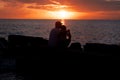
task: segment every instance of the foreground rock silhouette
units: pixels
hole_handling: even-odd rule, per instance
[[[41,37],[26,36],[22,35],[9,35],[8,38],[8,40],[3,39],[5,38],[0,38],[0,55],[5,57],[8,56],[13,57],[20,63],[20,67],[23,63],[25,66],[25,64],[30,62],[30,65],[33,62],[42,63],[40,64],[53,63],[66,63],[64,64],[71,63],[78,63],[86,61],[87,62],[92,62],[99,61],[97,62],[111,61],[113,56],[119,56],[120,50],[120,46],[118,45],[112,45],[96,43],[86,43],[82,48],[80,43],[71,43],[71,44],[68,48],[64,49],[59,49],[53,48],[55,49],[48,48],[48,40],[45,39]]]
[[[118,45],[112,45],[96,43],[87,43],[82,47],[84,48],[82,48],[80,43],[71,43],[71,44],[68,48],[64,49],[52,49],[48,48],[48,40],[45,39],[41,37],[26,36],[20,35],[9,35],[8,38],[8,40],[3,39],[5,38],[0,38],[0,55],[12,55],[16,56],[21,55],[25,56],[24,55],[28,56],[31,55],[56,55],[67,56],[65,55],[74,56],[74,55],[81,56],[119,56],[120,50],[120,46]]]
[[[7,40],[3,38],[0,38],[0,63],[1,65],[0,70],[2,70],[2,73],[11,72],[17,72],[18,77],[19,76],[23,76],[28,78],[31,74],[31,76],[34,75],[35,71],[38,71],[42,69],[41,66],[44,68],[44,67],[52,65],[71,64],[92,63],[90,62],[101,63],[111,63],[113,59],[114,56],[116,56],[115,58],[116,60],[116,57],[120,56],[120,46],[118,45],[112,45],[96,43],[86,43],[82,48],[80,43],[71,43],[69,47],[65,49],[55,49],[48,48],[48,40],[45,39],[41,37],[26,36],[20,35],[9,35]],[[11,64],[8,64],[8,61],[9,60]],[[4,65],[4,63],[5,63],[9,65]],[[30,76],[31,80],[33,79]],[[117,60],[119,60],[118,57]]]
[[[34,51],[34,53],[39,54],[42,52],[45,52],[41,54],[45,55],[43,54],[51,54],[49,55],[53,54],[48,51],[52,51],[54,54],[54,50],[56,55],[57,55],[56,52],[57,51],[58,51],[58,55],[61,51],[63,52],[59,54],[71,55],[80,54],[78,55],[82,54],[83,56],[83,53],[86,57],[87,55],[90,56],[88,55],[97,56],[110,56],[114,55],[115,56],[119,56],[120,48],[120,46],[118,45],[113,45],[97,43],[87,43],[82,47],[84,48],[82,48],[80,43],[71,43],[71,44],[68,48],[64,49],[52,49],[48,48],[48,40],[45,39],[41,37],[26,36],[20,35],[9,35],[8,38],[8,40],[4,39],[5,38],[0,38],[0,50],[1,54],[4,53],[4,54],[2,55],[7,54],[11,55],[12,53],[16,55],[19,55],[19,53],[22,54],[21,52],[29,51],[28,52]],[[29,57],[30,53],[25,53],[24,55],[27,55],[28,54]],[[12,51],[11,53],[8,51]]]

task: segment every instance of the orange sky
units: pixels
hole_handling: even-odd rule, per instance
[[[64,13],[68,15],[64,15],[64,18],[71,19],[120,19],[120,0],[0,0],[0,18],[3,19],[35,19],[57,19],[61,17],[60,14],[57,13],[61,10],[67,11]]]

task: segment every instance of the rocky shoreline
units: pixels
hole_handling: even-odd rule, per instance
[[[41,37],[24,36],[22,36],[24,35],[9,35],[8,38],[8,40],[4,39],[5,38],[0,38],[0,55],[6,55],[4,54],[12,55],[12,53],[17,52],[15,51],[19,52],[14,54],[16,55],[20,52],[16,50],[18,50],[22,51],[22,50],[26,51],[27,50],[32,51],[34,50],[36,52],[43,52],[41,51],[45,50],[45,52],[51,49],[48,48],[48,40],[45,39]],[[69,54],[70,52],[70,56],[72,53],[73,55],[77,53],[80,54],[92,55],[101,56],[99,55],[104,56],[111,56],[113,55],[118,56],[120,51],[120,45],[113,45],[97,43],[87,43],[82,47],[84,48],[82,48],[80,43],[71,43],[71,45],[66,49],[63,50],[65,51],[69,51],[64,54]],[[54,50],[59,52],[59,50],[62,51],[59,49],[54,49]],[[13,52],[10,52],[11,51]]]
[[[9,35],[7,40],[3,38],[0,38],[0,71],[1,69],[0,76],[1,74],[0,78],[2,78],[4,73],[12,75],[12,78],[14,78],[14,76],[13,74],[20,76],[34,75],[33,74],[34,72],[38,70],[41,66],[45,67],[45,65],[60,64],[78,64],[85,63],[98,62],[96,63],[103,62],[101,63],[110,62],[110,64],[113,60],[113,57],[117,57],[120,56],[120,46],[118,45],[112,45],[96,43],[87,43],[82,48],[80,43],[71,43],[70,47],[69,47],[66,49],[52,49],[48,48],[47,43],[48,45],[48,40],[44,39],[41,37],[37,37],[18,35]],[[8,79],[11,80],[13,79]],[[9,75],[8,77],[10,77]]]

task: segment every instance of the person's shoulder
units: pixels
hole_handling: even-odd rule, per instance
[[[50,31],[55,31],[57,29],[54,28]]]
[[[52,33],[56,33],[60,31],[59,30],[55,28],[54,27],[51,31]]]

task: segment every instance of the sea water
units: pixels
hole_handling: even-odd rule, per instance
[[[66,25],[68,30],[69,29],[70,29],[72,37],[71,43],[78,42],[82,44],[83,45],[87,43],[97,43],[114,44],[120,44],[120,20],[64,20],[64,25]],[[4,19],[0,19],[0,37],[3,37],[7,39],[8,35],[21,35],[37,37],[42,37],[48,40],[49,38],[49,34],[51,30],[51,29],[55,27],[55,22],[58,20],[42,20],[36,19],[38,20],[32,19]]]

